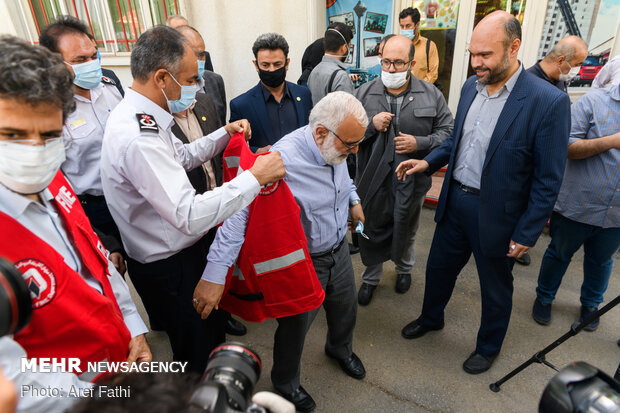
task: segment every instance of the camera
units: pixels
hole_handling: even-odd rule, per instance
[[[28,324],[32,315],[32,305],[30,295],[22,274],[7,260],[0,258],[0,337],[18,332]]]
[[[620,413],[620,383],[598,369],[585,362],[575,362],[562,370],[552,378],[546,387],[542,395],[539,406],[539,413],[577,413],[581,412],[588,413]]]
[[[200,383],[190,398],[189,404],[193,412],[226,413],[242,412],[261,413],[268,412],[263,407],[250,403],[251,397],[261,372],[262,366],[261,359],[253,350],[241,343],[231,342],[219,346],[212,351]]]

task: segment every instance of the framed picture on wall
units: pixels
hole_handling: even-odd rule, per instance
[[[329,18],[329,22],[330,24],[335,23],[337,22],[346,24],[351,30],[353,35],[355,35],[356,34],[354,17],[353,12],[350,12],[341,14],[337,15],[331,16]]]
[[[364,39],[364,57],[368,57],[377,56],[379,55],[379,45],[381,41],[381,37],[371,37],[373,38],[368,38]]]
[[[386,29],[388,19],[388,15],[384,14],[377,13],[371,12],[367,12],[365,20],[364,31],[372,32],[377,33],[384,34]]]

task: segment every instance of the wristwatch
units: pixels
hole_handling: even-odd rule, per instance
[[[352,207],[361,203],[359,199],[357,200],[353,200],[355,201],[350,202],[350,207]]]

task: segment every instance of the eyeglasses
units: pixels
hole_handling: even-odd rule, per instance
[[[364,139],[364,138],[354,142],[346,142],[339,137],[336,133],[323,125],[326,129],[336,137],[347,149],[351,150],[357,147]]]
[[[389,70],[390,66],[393,65],[395,70],[401,70],[405,68],[409,63],[409,62],[404,61],[400,60],[392,61],[388,59],[381,59],[381,65],[383,69],[388,70]]]

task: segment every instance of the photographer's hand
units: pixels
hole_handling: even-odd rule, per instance
[[[276,394],[269,392],[264,391],[256,393],[252,398],[252,401],[257,404],[263,407],[272,413],[295,413],[295,407],[292,403],[280,396]]]
[[[207,281],[201,279],[196,286],[193,297],[193,303],[194,307],[202,319],[206,319],[214,307],[217,311],[219,302],[224,290],[225,285],[221,284],[218,284]]]
[[[143,362],[152,362],[152,355],[144,334],[142,334],[132,338],[129,343],[129,353],[127,359],[127,361],[131,363],[136,362],[140,363]]]

